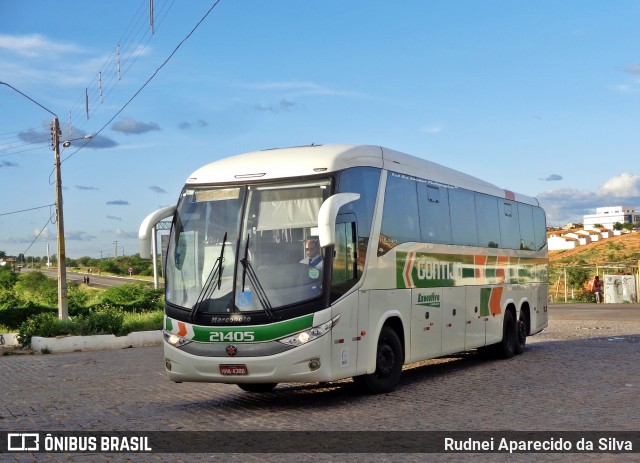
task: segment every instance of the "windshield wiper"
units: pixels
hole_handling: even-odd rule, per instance
[[[268,298],[264,289],[260,283],[258,278],[251,264],[248,259],[249,235],[248,235],[245,247],[244,257],[240,261],[243,267],[242,282],[242,293],[245,289],[245,280],[247,275],[251,284],[264,311],[267,315],[269,319],[273,320],[275,317],[273,312],[273,308]]]
[[[210,299],[216,288],[220,290],[223,270],[222,264],[227,238],[227,233],[225,232],[221,249],[220,254],[213,266],[212,269],[207,278],[190,313],[190,320],[195,322],[195,317],[199,310],[200,306],[205,299]]]

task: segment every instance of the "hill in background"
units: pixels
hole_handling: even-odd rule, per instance
[[[550,266],[566,266],[577,265],[600,266],[608,264],[633,266],[637,266],[640,259],[640,233],[635,232],[605,239],[569,250],[549,251]]]

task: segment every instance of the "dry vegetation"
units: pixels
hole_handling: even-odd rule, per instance
[[[640,259],[640,233],[636,232],[619,236],[615,236],[569,250],[549,251],[550,266],[585,265],[592,266],[610,264],[637,266]]]

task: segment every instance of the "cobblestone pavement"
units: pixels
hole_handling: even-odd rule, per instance
[[[271,394],[249,394],[232,385],[189,383],[173,384],[164,377],[162,347],[44,355],[11,355],[0,357],[0,432],[49,431],[226,431],[230,430],[337,431],[500,431],[640,431],[640,321],[562,320],[552,317],[548,329],[529,339],[526,354],[502,361],[482,359],[475,352],[406,367],[400,387],[392,393],[378,396],[359,396],[350,381],[319,385],[281,384]],[[41,454],[15,453],[0,455],[2,461],[181,461],[322,462],[469,461],[509,462],[568,461],[640,461],[640,454],[348,454],[144,454]]]

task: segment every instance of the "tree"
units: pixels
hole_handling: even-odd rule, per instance
[[[583,288],[585,284],[590,278],[591,271],[587,268],[578,268],[574,267],[572,268],[567,268],[567,282],[568,286],[577,289]]]
[[[622,223],[618,222],[615,222],[613,226],[613,230],[617,231],[621,231],[623,228],[623,227]]]

